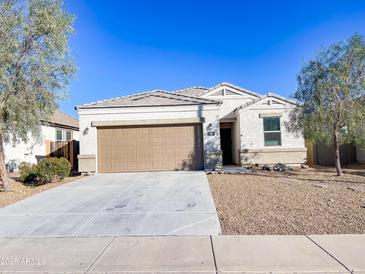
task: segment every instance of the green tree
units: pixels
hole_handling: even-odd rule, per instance
[[[334,161],[338,176],[342,175],[339,150],[341,145],[350,142],[364,145],[365,141],[365,43],[363,37],[357,34],[345,41],[334,44],[328,48],[320,51],[317,57],[311,60],[304,65],[297,77],[298,87],[294,97],[302,104],[290,114],[290,120],[287,126],[291,132],[303,132],[304,138],[313,142],[323,142],[334,147]]]
[[[73,31],[73,17],[65,11],[62,0],[0,0],[0,127],[0,175],[4,191],[9,191],[9,180],[5,169],[4,148],[4,143],[9,142],[15,144],[20,141],[27,142],[31,137],[40,138],[41,120],[46,120],[56,108],[58,100],[63,99],[66,95],[66,88],[75,71],[74,63],[68,45],[70,35]]]

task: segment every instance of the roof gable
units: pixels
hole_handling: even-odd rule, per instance
[[[235,85],[225,82],[223,82],[213,87],[202,96],[203,98],[210,97],[223,97],[227,96],[228,99],[230,95],[231,96],[234,97],[232,96],[238,97],[243,96],[247,97],[248,94],[249,96],[250,97],[259,98],[263,97],[261,95],[255,92]]]
[[[286,108],[300,105],[298,103],[294,101],[273,93],[268,93],[268,94],[264,96],[261,98],[256,99],[250,102],[240,106],[235,110],[240,110],[255,106],[258,108],[269,108],[267,107],[276,108]]]

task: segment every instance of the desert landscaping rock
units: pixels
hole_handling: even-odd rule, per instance
[[[223,234],[320,234],[326,234],[365,233],[365,214],[363,206],[365,199],[365,173],[361,166],[354,169],[344,169],[344,175],[340,177],[336,176],[334,168],[318,169],[296,169],[288,173],[270,172],[257,169],[251,174],[229,175],[208,175],[212,192],[219,217]],[[352,187],[355,191],[347,189]]]

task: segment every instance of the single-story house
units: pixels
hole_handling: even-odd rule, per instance
[[[77,106],[80,125],[80,139],[79,172],[114,172],[172,170],[194,170],[201,169],[212,170],[221,169],[222,165],[229,164],[245,165],[254,164],[274,164],[279,162],[298,166],[306,161],[306,150],[303,138],[287,132],[284,123],[288,118],[288,114],[295,106],[296,102],[272,93],[263,95],[229,83],[221,83],[211,88],[195,87],[171,92],[156,90],[94,102]]]
[[[19,142],[14,144],[10,143],[5,143],[5,160],[7,164],[14,163],[18,164],[24,161],[30,163],[36,163],[50,154],[51,150],[51,143],[75,140],[79,141],[79,124],[78,120],[58,110],[57,109],[48,121],[42,121],[41,131],[42,135],[40,140],[36,140],[33,138],[27,142]]]

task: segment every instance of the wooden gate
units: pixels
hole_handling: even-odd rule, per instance
[[[79,141],[73,140],[70,141],[64,141],[60,142],[46,141],[46,148],[47,158],[54,157],[60,158],[63,157],[70,161],[72,168],[73,172],[78,170],[78,163],[77,156],[79,153]]]

